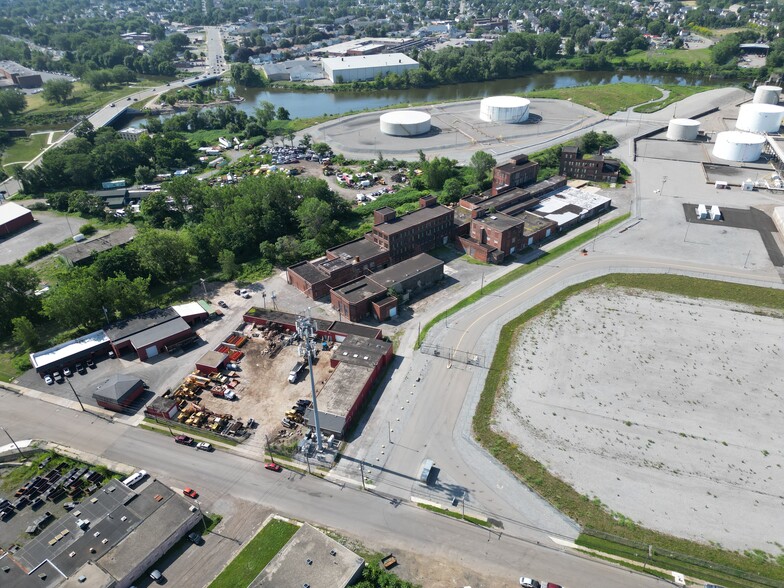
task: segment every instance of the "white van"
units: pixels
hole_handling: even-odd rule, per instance
[[[130,488],[131,488],[143,480],[149,474],[144,470],[140,470],[133,474],[121,482],[125,485]]]

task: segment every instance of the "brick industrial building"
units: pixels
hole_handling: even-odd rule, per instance
[[[540,167],[538,162],[529,161],[527,154],[520,154],[511,158],[509,163],[495,167],[493,171],[493,179],[491,192],[493,196],[513,188],[520,187],[535,181]]]
[[[572,146],[562,147],[559,170],[559,174],[577,179],[582,179],[591,181],[612,183],[617,182],[620,170],[620,162],[612,158],[607,158],[601,154],[595,155],[581,156],[578,147]]]
[[[42,87],[42,78],[38,73],[30,69],[15,62],[9,61],[0,61],[0,75],[7,80],[12,85],[23,89],[38,88]]]
[[[13,202],[8,202],[0,206],[0,238],[9,235],[34,222],[32,212],[28,209]]]
[[[449,242],[452,236],[454,213],[452,209],[439,205],[433,196],[420,198],[419,209],[398,217],[393,209],[386,207],[375,210],[373,230],[361,238],[327,250],[325,256],[316,260],[303,262],[290,266],[287,270],[287,281],[312,299],[319,299],[329,295],[332,289],[357,280]]]

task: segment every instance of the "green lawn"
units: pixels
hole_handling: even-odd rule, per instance
[[[18,372],[12,363],[15,356],[11,353],[5,352],[0,352],[0,380],[7,382],[11,382],[18,374]]]
[[[546,98],[568,100],[608,115],[661,97],[661,92],[653,86],[642,84],[635,84],[620,83],[595,86],[585,86],[548,90],[539,90],[522,95],[531,98]]]
[[[623,552],[624,556],[642,562],[647,561],[647,549],[627,548],[618,542],[631,541],[643,546],[652,545],[659,550],[659,562],[664,566],[704,579],[719,578],[721,584],[730,585],[729,578],[734,578],[733,586],[779,586],[784,578],[784,566],[774,560],[751,557],[714,546],[694,542],[644,528],[618,513],[611,513],[599,502],[581,494],[565,482],[548,471],[545,466],[522,452],[518,446],[493,428],[496,395],[505,382],[510,355],[519,332],[528,321],[560,305],[568,298],[592,287],[634,288],[665,292],[677,295],[731,301],[781,311],[784,307],[784,298],[779,290],[672,275],[648,274],[615,274],[594,279],[566,288],[504,325],[473,420],[473,427],[476,438],[489,452],[556,508],[586,528],[616,536],[614,541],[587,540],[582,534],[583,543],[612,553]],[[718,574],[714,565],[701,565],[690,557],[726,567]],[[661,557],[663,548],[688,557]],[[773,583],[754,582],[749,573],[769,579]]]
[[[300,527],[280,520],[271,520],[243,549],[228,565],[209,586],[209,588],[246,588],[289,540]]]
[[[13,163],[28,162],[35,158],[47,144],[49,135],[47,134],[37,134],[24,138],[16,139],[5,151],[2,156],[2,165],[6,166]]]
[[[644,113],[649,113],[656,112],[676,102],[678,102],[689,96],[716,88],[713,87],[703,86],[689,86],[667,85],[662,87],[670,92],[666,99],[656,102],[641,105],[635,108],[633,112]]]
[[[680,61],[688,65],[698,62],[709,64],[713,64],[712,54],[710,48],[686,50],[688,49],[652,49],[647,51],[643,51],[624,57],[628,63],[649,62],[657,62],[661,61],[665,62],[676,61]]]

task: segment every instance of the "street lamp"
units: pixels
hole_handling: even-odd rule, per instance
[[[82,411],[83,411],[84,413],[85,409],[79,396],[75,390],[69,378],[66,377],[66,380],[70,387],[80,406]]]
[[[16,449],[22,458],[24,458],[25,457],[23,453],[17,444],[4,427],[0,427],[5,433]]]
[[[200,280],[204,293],[206,299],[208,297],[205,282],[205,278],[200,278]]]

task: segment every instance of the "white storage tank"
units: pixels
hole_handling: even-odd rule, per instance
[[[419,111],[406,110],[383,113],[380,118],[380,129],[382,133],[393,136],[417,136],[429,132],[431,128],[431,116],[427,113]]]
[[[748,162],[755,161],[760,158],[766,140],[764,136],[746,132],[734,131],[719,132],[716,138],[716,142],[713,149],[713,155],[718,158],[730,161],[741,162]]]
[[[771,86],[763,85],[757,87],[754,94],[753,103],[771,104],[776,105],[779,103],[782,88],[777,86]]]
[[[482,99],[480,105],[480,119],[489,122],[512,123],[521,123],[526,121],[529,116],[530,101],[524,98],[513,96],[495,96]]]
[[[700,122],[695,120],[682,118],[675,118],[670,120],[666,135],[667,140],[689,141],[693,141],[697,138],[700,125]]]
[[[773,133],[778,132],[784,117],[784,107],[771,104],[751,103],[741,105],[736,123],[736,129],[743,131],[766,133]]]

